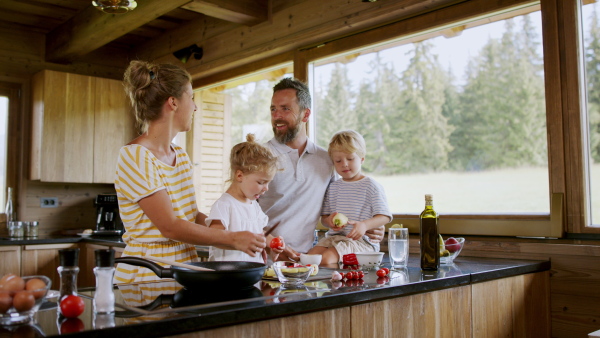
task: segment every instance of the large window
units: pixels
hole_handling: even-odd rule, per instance
[[[313,62],[310,77],[314,93],[315,130],[317,142],[325,148],[333,133],[342,129],[354,129],[364,135],[367,143],[367,156],[363,167],[366,173],[384,185],[392,212],[396,214],[417,214],[423,209],[425,193],[433,193],[435,209],[444,214],[550,214],[550,199],[541,18],[538,6],[516,12],[445,28],[438,31],[355,50]]]
[[[586,205],[588,223],[596,226],[600,226],[600,175],[600,5],[594,2],[582,6],[582,31],[584,39],[585,73],[585,83],[587,102],[586,109],[584,116],[584,137],[585,151],[584,155],[586,166],[586,194],[588,198]]]
[[[9,98],[6,96],[0,96],[0,191],[5,192],[0,194],[0,209],[4,211],[6,203],[6,193],[7,189],[6,174],[7,150],[8,130],[9,114]]]

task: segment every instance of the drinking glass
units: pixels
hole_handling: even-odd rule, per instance
[[[388,231],[388,248],[390,260],[392,267],[403,267],[407,266],[409,249],[408,236],[408,228],[390,228]]]

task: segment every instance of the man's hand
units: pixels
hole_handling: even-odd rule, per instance
[[[381,227],[372,229],[367,231],[366,234],[370,239],[372,243],[379,243],[383,240],[385,232],[385,226],[382,225]]]
[[[299,253],[293,249],[289,246],[288,247],[287,244],[282,253],[278,256],[277,260],[282,261],[298,261],[300,257]]]

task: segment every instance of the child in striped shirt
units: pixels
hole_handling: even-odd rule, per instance
[[[377,228],[391,221],[392,219],[383,187],[373,179],[363,174],[361,168],[366,156],[366,147],[364,139],[358,132],[351,130],[345,130],[335,134],[330,142],[328,152],[334,164],[335,170],[342,178],[331,183],[327,190],[321,212],[321,223],[330,229],[325,236],[307,253],[312,254],[322,254],[322,264],[338,263],[345,254],[361,252],[379,251],[379,243],[373,243],[364,233],[368,230]],[[334,225],[334,217],[339,213],[344,214],[349,220],[346,224]]]

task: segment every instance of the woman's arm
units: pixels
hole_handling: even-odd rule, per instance
[[[262,251],[266,244],[265,238],[263,234],[256,234],[248,231],[238,232],[232,232],[224,230],[202,226],[196,224],[176,217],[172,210],[170,197],[165,190],[160,190],[155,193],[142,199],[138,203],[144,212],[161,233],[164,236],[171,239],[195,245],[210,245],[232,250],[237,250],[242,251],[254,257],[256,253]]]

